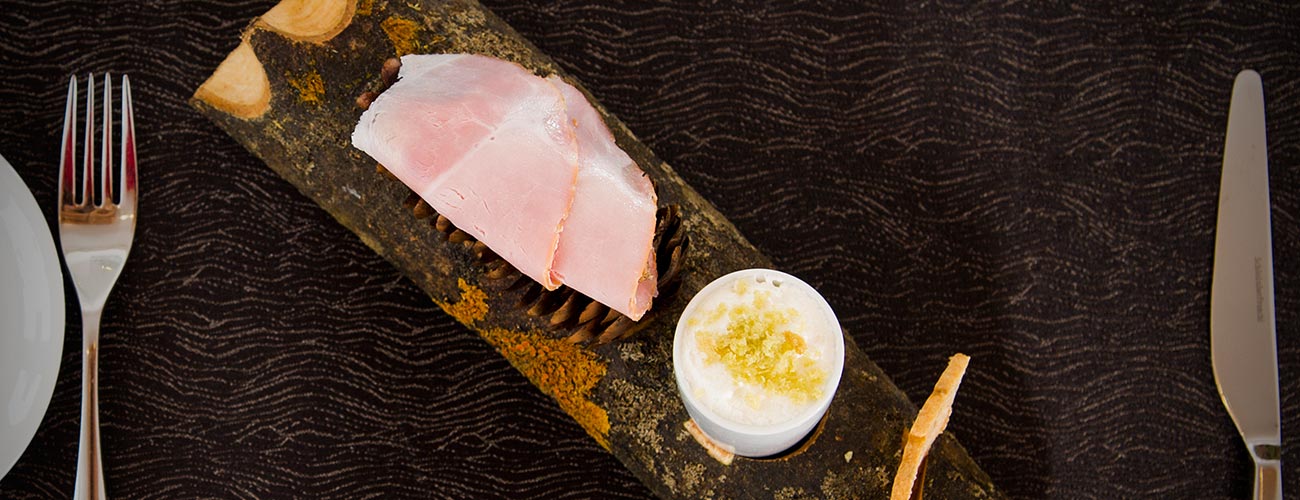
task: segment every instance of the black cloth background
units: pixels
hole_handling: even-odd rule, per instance
[[[775,262],[822,290],[857,343],[916,401],[921,402],[953,351],[974,357],[949,429],[1012,498],[1247,498],[1253,470],[1214,386],[1209,353],[1209,292],[1222,144],[1233,75],[1251,67],[1262,73],[1268,110],[1286,492],[1300,492],[1300,344],[1300,6],[1291,1],[1057,5],[1022,2],[649,3],[487,0],[487,5],[571,72]],[[273,2],[240,0],[0,1],[0,152],[15,165],[49,215],[54,211],[58,136],[69,72],[130,72],[136,99],[143,200],[135,248],[103,316],[101,407],[108,493],[117,498],[643,497],[649,492],[481,340],[454,322],[351,234],[185,103],[236,42],[241,28]],[[0,484],[2,498],[65,498],[71,494],[77,438],[80,322],[73,306],[58,386],[40,431],[20,462]]]

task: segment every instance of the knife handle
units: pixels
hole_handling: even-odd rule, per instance
[[[1251,450],[1256,467],[1254,494],[1254,500],[1282,500],[1281,462],[1276,455],[1279,450],[1267,445],[1260,445]],[[1261,454],[1261,448],[1270,449]]]

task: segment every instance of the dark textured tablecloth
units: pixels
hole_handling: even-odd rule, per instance
[[[1292,1],[1045,6],[1036,2],[650,3],[487,1],[490,7],[573,74],[777,263],[822,290],[862,349],[919,403],[955,350],[974,357],[949,428],[1000,487],[1014,498],[1246,498],[1252,467],[1215,390],[1209,351],[1209,294],[1222,144],[1233,75],[1246,67],[1262,73],[1268,108],[1283,433],[1300,433],[1300,5]],[[108,493],[118,498],[642,497],[648,491],[477,336],[462,328],[347,231],[186,104],[186,99],[235,45],[240,29],[272,1],[8,1],[0,2],[0,146],[51,216],[55,201],[56,159],[68,73],[130,72],[136,99],[142,202],[135,248],[103,315],[101,410]],[[39,433],[0,487],[1,498],[66,498],[71,494],[77,443],[80,321],[68,281],[69,319],[59,382]],[[1300,495],[1300,447],[1284,436],[1285,490]]]

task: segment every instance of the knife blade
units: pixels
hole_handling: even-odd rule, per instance
[[[1261,79],[1255,71],[1246,70],[1237,76],[1234,84],[1225,141],[1219,202],[1211,296],[1211,339],[1212,363],[1216,382],[1223,402],[1240,433],[1256,466],[1254,499],[1281,499],[1279,394],[1275,331],[1270,206],[1269,199],[1264,100]]]

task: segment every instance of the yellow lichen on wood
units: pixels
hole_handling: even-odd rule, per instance
[[[217,68],[209,79],[196,90],[194,97],[217,109],[238,117],[246,119],[259,117],[268,110],[271,95],[270,84],[263,66],[249,43],[245,40],[238,45]]]
[[[313,105],[319,104],[325,92],[325,88],[323,80],[319,73],[312,69],[311,71],[296,77],[290,74],[285,75],[287,81],[299,94],[299,99],[301,103]]]
[[[487,316],[488,309],[486,293],[477,287],[466,282],[463,278],[458,278],[458,285],[461,291],[461,297],[459,301],[451,304],[439,303],[442,308],[452,317],[463,324],[470,326]]]
[[[360,0],[356,8],[356,15],[363,16],[368,16],[372,14],[375,0]]]
[[[503,329],[480,329],[481,336],[495,347],[514,366],[544,393],[554,398],[560,406],[604,448],[609,449],[608,437],[610,425],[607,411],[589,400],[591,392],[606,373],[606,364],[594,353],[582,347],[560,339],[551,338],[545,332],[519,332]]]
[[[416,22],[396,16],[391,16],[380,23],[380,27],[387,36],[394,47],[397,56],[401,56],[414,53],[416,52],[419,46],[417,35],[420,30],[420,26]]]
[[[561,408],[573,418],[603,447],[608,448],[608,435],[610,428],[607,411],[589,400],[590,393],[606,373],[606,365],[593,353],[577,345],[550,337],[545,332],[518,332],[499,328],[479,330],[480,335],[492,345],[539,389],[556,400]],[[485,318],[489,310],[486,292],[459,277],[458,286],[461,291],[461,298],[455,303],[435,301],[448,314],[461,323],[470,326]]]
[[[339,34],[349,25],[356,10],[355,0],[283,0],[260,17],[260,22],[271,30],[296,41],[318,43],[330,40]]]

